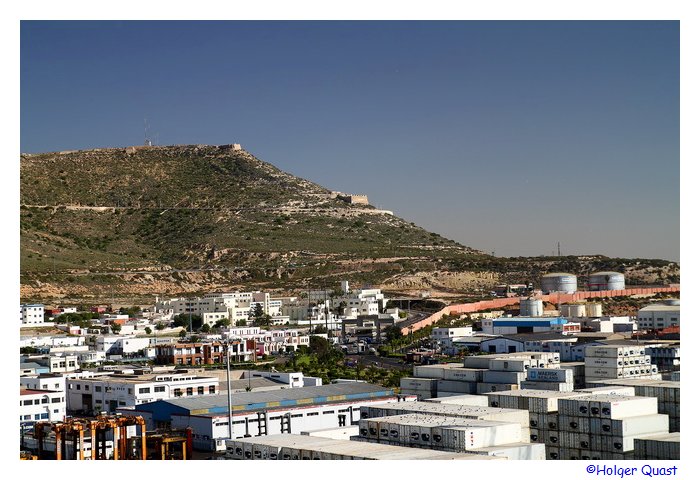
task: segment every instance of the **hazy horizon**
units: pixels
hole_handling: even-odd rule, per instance
[[[370,203],[463,244],[499,256],[555,255],[560,241],[562,255],[599,254],[614,257],[679,260],[680,241],[679,76],[679,21],[472,21],[352,22],[348,21],[106,22],[22,21],[21,26],[21,150],[26,153],[139,145],[144,141],[144,117],[148,118],[151,138],[161,145],[239,143],[258,158],[330,189],[369,195]]]

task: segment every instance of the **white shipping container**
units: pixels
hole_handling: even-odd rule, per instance
[[[523,389],[548,390],[560,392],[574,392],[574,386],[573,382],[564,382],[560,383],[548,382],[522,381],[520,387]]]
[[[538,366],[538,361],[535,359],[494,359],[489,362],[489,371],[516,372],[524,372],[529,368]]]
[[[477,383],[472,382],[460,381],[437,380],[437,391],[442,392],[453,392],[471,394],[475,394],[477,389]]]
[[[507,458],[510,460],[546,460],[546,448],[544,444],[516,443],[517,444],[495,446],[491,447],[485,447],[469,450],[468,453],[483,454],[491,456],[502,456]]]
[[[477,394],[483,394],[491,392],[505,391],[514,390],[518,390],[519,388],[518,384],[492,383],[477,383]]]
[[[429,399],[425,401],[444,404],[457,405],[484,406],[488,406],[488,397],[484,395],[457,395],[453,396]]]
[[[610,418],[617,419],[640,415],[649,415],[657,413],[658,399],[651,397],[632,397],[616,395],[592,395],[571,399],[563,399],[559,400],[559,412],[565,414],[577,416],[583,416],[598,415],[602,418]]]
[[[498,371],[490,370],[483,373],[483,383],[491,383],[514,384],[518,384],[526,378],[526,373],[518,371],[519,372],[511,371]]]
[[[435,391],[437,384],[438,380],[434,378],[422,378],[408,377],[404,377],[400,379],[400,385],[401,389],[416,390]]]
[[[662,414],[655,414],[651,415],[641,415],[617,420],[609,419],[600,419],[601,427],[600,435],[625,436],[631,436],[646,435],[657,432],[668,432],[669,426],[668,415]]]
[[[481,369],[465,368],[453,368],[444,371],[444,380],[462,381],[475,382],[481,382],[483,379],[483,372],[488,370]]]

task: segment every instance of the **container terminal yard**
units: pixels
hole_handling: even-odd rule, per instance
[[[266,329],[250,324],[227,325],[219,319],[244,311],[252,319],[258,309],[283,317],[295,307],[289,298],[284,305],[262,292],[210,295],[196,302],[189,299],[161,300],[136,316],[95,309],[79,327],[43,320],[79,312],[63,307],[57,310],[40,304],[22,304],[23,325],[59,327],[72,335],[22,336],[20,384],[20,458],[27,460],[188,460],[192,459],[277,460],[429,459],[434,460],[680,460],[680,301],[674,300],[644,301],[635,317],[607,316],[598,299],[626,295],[624,277],[611,271],[592,274],[584,303],[575,299],[577,278],[564,272],[543,276],[542,291],[502,289],[506,294],[487,306],[451,305],[431,315],[413,313],[430,335],[421,341],[410,337],[419,330],[388,308],[380,290],[350,291],[346,282],[341,285],[356,311],[322,319],[329,329],[304,328],[303,322]],[[357,377],[325,379],[311,374],[295,362],[331,352],[331,366],[345,364]],[[363,361],[375,372],[396,368],[403,372],[390,387],[359,378]],[[402,358],[387,356],[388,327],[409,330]],[[212,325],[194,332],[177,312],[184,304],[198,305],[197,315]],[[645,295],[673,295],[680,287],[656,287]],[[567,295],[553,310],[542,308],[553,295]],[[520,308],[514,312],[493,311],[494,304],[507,309],[507,302]],[[357,310],[386,313],[353,317]],[[507,295],[510,290],[525,294],[517,297]],[[328,310],[337,306],[326,298]],[[310,292],[322,300],[323,292]]]

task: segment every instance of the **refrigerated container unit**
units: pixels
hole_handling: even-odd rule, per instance
[[[451,368],[444,371],[444,380],[457,381],[475,382],[479,382],[483,381],[483,373],[489,369],[484,369],[468,368],[458,367],[456,368]]]
[[[432,402],[400,402],[393,404],[385,404],[374,406],[361,406],[361,415],[366,418],[385,417],[395,415],[412,414],[423,414],[441,416],[459,417],[464,418],[519,423],[524,429],[528,429],[529,419],[529,412],[523,410],[487,407],[463,405],[440,404]]]
[[[474,382],[461,381],[447,380],[437,380],[436,393],[447,392],[458,393],[471,394],[475,394],[477,391],[477,387],[478,383]]]
[[[438,393],[438,398],[435,398],[424,400],[428,402],[443,404],[455,405],[478,406],[489,406],[489,401],[487,396],[483,395],[456,395],[440,397]]]
[[[483,382],[477,384],[477,394],[485,394],[491,392],[519,390],[519,384],[497,383],[489,383]]]
[[[639,438],[635,438],[634,445],[635,455],[635,459],[646,460],[680,460],[680,432],[672,432],[674,433],[652,435]]]
[[[413,367],[413,373],[414,377],[425,378],[444,379],[444,372],[449,369],[454,368],[462,367],[462,364],[458,363],[448,363],[450,364],[427,365],[418,365]]]
[[[646,379],[621,379],[617,380],[599,380],[590,384],[601,388],[612,388],[616,387],[621,388],[632,388],[637,396],[657,398],[658,404],[658,412],[669,415],[670,432],[676,432],[680,431],[680,382]]]
[[[547,390],[562,392],[574,392],[574,386],[573,382],[569,383],[564,382],[560,383],[550,382],[523,381],[520,385],[521,389],[528,390],[526,389]]]

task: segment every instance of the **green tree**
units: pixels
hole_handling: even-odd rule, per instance
[[[180,339],[184,339],[187,335],[187,331],[185,329],[181,329],[178,334]]]
[[[214,327],[218,329],[219,328],[230,326],[231,322],[229,319],[220,319],[215,322]]]
[[[400,326],[395,325],[391,325],[384,328],[384,333],[386,337],[386,341],[389,343],[396,339],[400,339],[403,337]]]
[[[200,329],[201,332],[205,333],[209,333],[211,329],[210,325],[207,323],[204,323]]]
[[[253,316],[256,321],[260,322],[263,318],[264,314],[264,310],[262,304],[260,303],[256,303],[256,304],[253,311]]]
[[[190,314],[183,314],[185,313],[176,315],[173,319],[173,323],[175,327],[183,327],[189,329],[190,325]],[[201,316],[196,314],[191,314],[191,324],[193,330],[198,330],[203,325],[203,321]]]
[[[113,321],[110,325],[110,326],[112,333],[117,334],[121,331],[121,325],[114,322]]]
[[[165,329],[165,325],[161,322],[158,322],[155,327],[155,328],[157,331],[161,331]]]
[[[248,322],[245,319],[241,319],[236,322],[236,326],[243,327],[247,326]]]
[[[149,327],[145,327],[145,329],[144,330],[147,335],[150,335],[152,333],[152,329]]]
[[[336,308],[336,312],[338,316],[339,316],[343,315],[346,307],[347,307],[347,303],[345,301],[341,301],[339,305]]]

